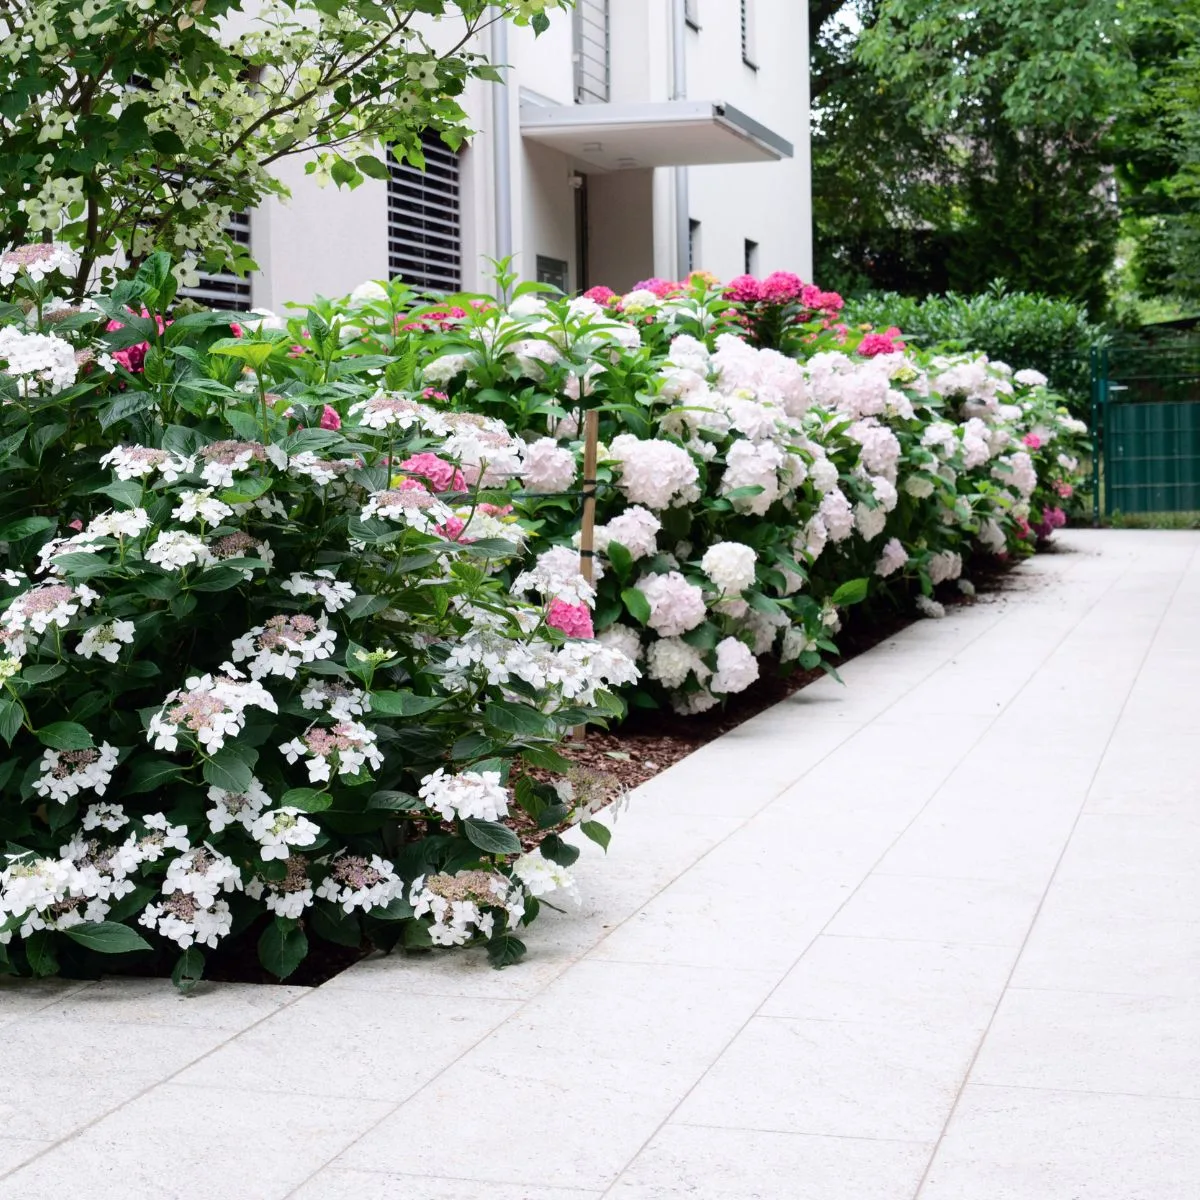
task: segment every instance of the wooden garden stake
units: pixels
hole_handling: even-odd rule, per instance
[[[598,411],[591,409],[584,414],[584,433],[585,437],[583,483],[583,509],[580,540],[580,573],[589,584],[594,583],[594,539],[597,456],[598,452]],[[585,738],[586,725],[578,725],[573,731],[573,739],[580,742]]]

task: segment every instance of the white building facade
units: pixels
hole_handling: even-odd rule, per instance
[[[240,229],[261,269],[247,281],[206,280],[205,296],[217,302],[275,309],[290,301],[344,294],[364,280],[401,277],[414,286],[451,291],[490,291],[490,260],[511,256],[521,278],[540,279],[572,292],[603,284],[620,291],[647,277],[681,278],[691,269],[707,269],[722,278],[777,269],[812,276],[807,11],[803,0],[577,0],[574,11],[552,11],[549,31],[536,39],[529,30],[497,24],[480,50],[507,67],[504,86],[472,80],[464,104],[476,131],[456,154],[438,140],[427,143],[427,172],[394,164],[390,181],[368,180],[353,192],[318,185],[293,161],[281,173],[293,192],[289,202],[269,201]]]

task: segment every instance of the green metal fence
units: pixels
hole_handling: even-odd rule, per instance
[[[1200,340],[1153,345],[1096,347],[1092,352],[1092,422],[1094,445],[1094,502],[1097,515],[1200,511]]]

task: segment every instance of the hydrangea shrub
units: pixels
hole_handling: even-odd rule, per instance
[[[235,338],[227,317],[173,306],[174,278],[165,259],[152,258],[130,285],[70,309],[51,300],[52,277],[20,268],[0,354],[0,740],[0,965],[25,974],[94,968],[96,954],[175,955],[175,980],[185,986],[202,975],[205,951],[250,938],[267,970],[286,978],[318,939],[353,947],[486,942],[496,963],[512,962],[524,948],[517,935],[576,852],[553,832],[589,814],[519,767],[562,768],[554,748],[570,726],[621,711],[608,689],[636,679],[634,663],[609,645],[565,633],[507,587],[502,570],[521,555],[521,530],[481,511],[477,485],[520,445],[495,421],[466,412],[442,412],[396,390],[385,405],[361,380],[363,361],[333,362],[329,328],[314,315],[300,357],[289,334],[263,327]],[[517,809],[546,838],[529,854],[505,819]],[[454,536],[485,522],[490,536]]]
[[[622,297],[602,290],[570,300],[524,284],[504,303],[480,295],[427,304],[398,284],[371,284],[292,316],[215,314],[176,300],[171,263],[152,255],[132,281],[75,305],[57,299],[76,268],[71,252],[50,244],[0,256],[0,277],[13,299],[0,313],[0,740],[0,964],[24,974],[96,969],[98,955],[172,963],[183,987],[201,976],[205,954],[248,942],[277,977],[289,976],[316,940],[357,948],[485,943],[495,963],[512,962],[546,892],[571,889],[572,846],[559,835],[573,821],[604,845],[608,830],[589,818],[604,789],[538,782],[568,765],[555,748],[570,726],[621,715],[627,701],[699,713],[751,687],[769,668],[828,664],[844,607],[863,601],[941,611],[935,589],[953,584],[976,555],[1022,555],[1051,532],[1078,469],[1080,431],[1038,376],[975,356],[935,357],[906,348],[900,331],[851,330],[839,321],[840,300],[781,272],[765,280],[648,282]],[[601,431],[593,581],[579,573],[583,413],[596,409]]]
[[[526,286],[505,307],[484,296],[419,308],[400,285],[367,285],[325,311],[340,326],[343,356],[402,355],[420,347],[417,380],[446,407],[476,406],[520,433],[528,446],[521,463],[505,466],[522,483],[515,509],[530,532],[528,562],[514,586],[559,606],[590,605],[597,638],[640,660],[644,671],[635,701],[697,713],[752,685],[769,663],[824,665],[834,652],[840,607],[859,602],[912,606],[926,616],[942,612],[933,590],[958,579],[973,555],[1023,555],[1062,522],[1061,502],[1076,486],[1084,427],[1067,413],[1040,374],[973,355],[941,356],[911,349],[899,329],[850,328],[840,321],[841,298],[778,271],[762,280],[744,276],[723,287],[704,275],[680,284],[653,278],[622,296],[602,287],[570,300]],[[599,410],[601,435],[594,599],[578,577],[580,415],[586,407]]]

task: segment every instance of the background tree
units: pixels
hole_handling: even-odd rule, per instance
[[[0,214],[7,245],[53,236],[80,249],[79,294],[100,258],[118,253],[134,265],[156,246],[183,258],[179,272],[249,266],[224,229],[230,215],[287,190],[269,169],[284,157],[308,156],[307,169],[346,187],[387,175],[385,147],[421,167],[421,132],[433,128],[452,146],[461,141],[466,117],[458,101],[469,78],[491,75],[484,59],[466,48],[479,31],[498,18],[545,29],[547,10],[564,5],[558,0],[301,0],[55,0],[5,0],[0,28]],[[435,19],[443,20],[437,50],[426,37]]]
[[[1013,287],[1083,300],[1096,312],[1104,306],[1119,222],[1105,142],[1114,120],[1138,84],[1126,9],[1105,0],[981,0],[967,13],[953,0],[850,0],[838,9],[818,4],[814,64],[817,75],[814,172],[821,257],[839,253],[854,259],[869,282],[914,291],[951,289],[972,292],[1001,277]],[[889,278],[880,278],[880,260],[869,253],[869,240],[887,234],[899,247]],[[838,224],[852,210],[843,205],[830,214],[826,198],[849,184],[863,196],[848,230]]]
[[[1137,294],[1173,300],[1192,311],[1200,305],[1200,1],[1178,0],[1168,5],[1147,2],[1133,38],[1139,81],[1132,103],[1117,121],[1109,145],[1120,185],[1124,229],[1132,250],[1127,276]]]

